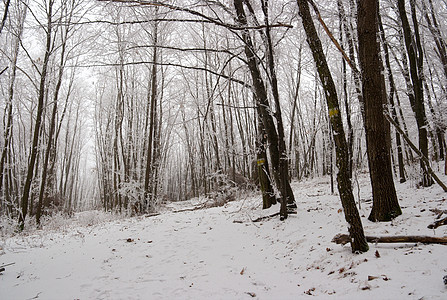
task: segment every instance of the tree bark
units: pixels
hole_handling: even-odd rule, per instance
[[[387,141],[387,133],[383,111],[386,100],[384,79],[382,73],[381,63],[379,59],[379,46],[377,40],[377,22],[378,0],[357,0],[357,13],[359,48],[359,57],[361,69],[362,83],[362,90],[365,112],[365,125],[367,152],[372,189],[373,205],[369,218],[372,221],[389,221],[396,217],[402,213],[398,202],[394,184],[391,163],[390,154]]]
[[[261,190],[263,201],[263,209],[266,209],[277,203],[275,196],[274,190],[272,185],[267,155],[265,147],[266,143],[266,134],[264,129],[262,123],[259,113],[257,113],[258,134],[256,141],[257,166],[259,183]]]

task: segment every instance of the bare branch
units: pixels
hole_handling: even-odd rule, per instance
[[[314,2],[312,0],[308,0],[309,4],[313,7],[314,10],[317,15],[319,21],[325,31],[338,50],[340,51],[343,57],[354,72],[358,74],[360,73],[356,66],[355,65],[349,58],[343,49],[333,35],[327,26],[325,22],[324,22],[318,9]]]
[[[195,70],[204,71],[239,84],[247,88],[251,88],[253,87],[244,81],[234,78],[224,74],[213,71],[203,67],[193,66],[187,66],[179,64],[173,63],[155,63],[155,65],[160,66],[169,66]],[[154,63],[150,61],[132,61],[134,62],[118,63],[97,63],[86,65],[66,66],[69,67],[114,67],[121,66],[144,65],[153,65]]]
[[[0,73],[1,76],[8,68],[8,66],[4,68]]]
[[[139,45],[135,46],[132,46],[127,48],[126,50],[130,50],[144,48],[159,48],[163,49],[172,50],[183,52],[204,52],[223,53],[229,54],[232,58],[236,58],[243,62],[243,63],[247,64],[246,60],[240,57],[241,53],[237,54],[234,53],[229,50],[225,49],[216,49],[194,48],[182,48],[170,46],[154,45]]]
[[[157,1],[132,0],[131,0],[96,0],[102,2],[108,2],[129,4],[133,4],[143,6],[159,6],[167,8],[176,11],[180,11],[185,12],[203,19],[207,22],[233,30],[243,30],[252,29],[256,30],[261,29],[266,27],[265,25],[253,26],[243,26],[232,24],[225,23],[217,19],[208,16],[204,14],[194,10],[186,8],[159,2]],[[294,28],[290,24],[277,23],[269,25],[270,28],[279,28],[277,27]],[[199,21],[203,23],[203,20]]]
[[[104,20],[93,20],[83,21],[75,23],[77,25],[103,24],[111,25],[115,26],[126,25],[134,25],[150,23],[157,22],[171,22],[194,23],[213,23],[210,21],[194,19],[190,19],[168,18],[153,18],[155,19],[138,20],[124,21],[120,22]],[[57,23],[55,24],[62,25],[66,25],[66,24],[62,22],[61,23]],[[102,0],[97,0],[100,1],[104,1]]]

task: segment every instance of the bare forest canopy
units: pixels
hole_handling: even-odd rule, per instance
[[[371,173],[374,207],[369,218],[376,221],[389,220],[401,213],[393,185],[410,179],[424,187],[433,184],[432,174],[441,173],[439,161],[445,160],[445,137],[447,109],[447,0],[419,0],[379,1],[317,0],[278,1],[258,0],[187,1],[99,0],[3,0],[1,4],[0,101],[1,110],[0,169],[0,217],[18,221],[21,228],[32,218],[39,224],[42,215],[58,211],[69,213],[82,210],[101,209],[132,215],[155,212],[162,203],[204,196],[218,204],[233,199],[239,189],[259,189],[265,208],[279,201],[283,220],[299,204],[290,187],[291,180],[330,175],[334,178],[333,191],[338,189],[348,223],[357,222],[352,186],[357,173],[367,170]],[[385,212],[380,208],[386,202],[391,208]],[[410,148],[409,142],[414,143],[417,153]],[[363,231],[356,237],[364,241]]]

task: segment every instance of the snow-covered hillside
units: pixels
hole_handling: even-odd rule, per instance
[[[1,240],[0,265],[13,262],[0,276],[0,299],[266,299],[303,299],[315,296],[324,299],[447,299],[447,289],[442,279],[447,273],[447,246],[415,244],[370,244],[370,252],[353,255],[349,246],[336,245],[330,241],[338,233],[346,233],[347,229],[338,196],[330,195],[329,180],[325,178],[296,183],[293,187],[298,205],[298,213],[282,223],[277,217],[257,222],[251,222],[260,216],[278,211],[278,206],[266,211],[261,209],[261,201],[258,193],[240,198],[221,207],[180,212],[175,212],[187,204],[192,208],[199,200],[178,204],[171,204],[158,216],[123,219],[88,226],[70,225],[58,230],[42,231]],[[430,209],[447,209],[446,195],[438,186],[417,190],[409,183],[397,186],[400,203],[403,209],[403,215],[389,223],[371,223],[367,219],[370,208],[368,183],[365,177],[361,180],[362,218],[366,235],[416,235],[447,236],[447,225],[432,231],[426,227],[437,217]]]

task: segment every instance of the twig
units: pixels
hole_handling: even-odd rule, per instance
[[[38,292],[40,293],[36,293],[38,294],[34,297],[28,299],[26,300],[38,299],[40,294],[43,292]]]
[[[147,218],[157,216],[161,214],[159,213],[148,213],[150,214],[145,214],[144,217]]]
[[[2,75],[8,68],[8,66],[6,67],[1,71],[0,70],[0,75]]]

